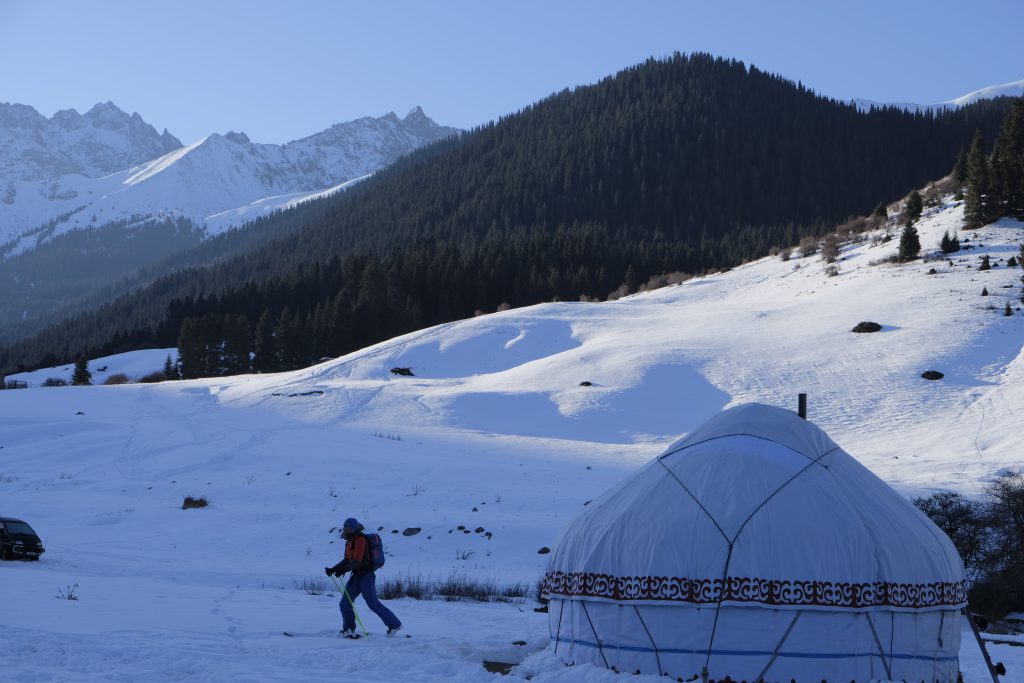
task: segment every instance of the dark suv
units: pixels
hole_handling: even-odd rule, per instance
[[[37,560],[45,550],[39,537],[29,525],[23,521],[11,518],[0,517],[0,560],[22,559]]]

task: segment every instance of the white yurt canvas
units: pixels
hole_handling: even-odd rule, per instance
[[[881,679],[953,683],[957,679],[962,607],[966,604],[963,563],[949,538],[909,502],[836,445],[824,432],[792,411],[750,403],[720,413],[589,505],[568,527],[552,553],[544,584],[553,646],[567,664],[590,663],[628,673],[662,674],[686,680],[704,676],[711,680],[849,683]]]

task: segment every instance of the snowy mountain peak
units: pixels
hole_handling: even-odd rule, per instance
[[[982,88],[957,98],[936,104],[921,104],[905,102],[881,102],[859,98],[848,101],[860,111],[865,112],[873,108],[879,108],[894,107],[912,112],[925,112],[932,111],[939,112],[943,110],[954,109],[971,104],[983,99],[991,99],[1004,96],[1013,97],[1024,96],[1024,79],[999,85],[995,85]]]
[[[46,231],[47,238],[74,229],[100,227],[106,223],[134,216],[178,216],[187,218],[215,232],[344,188],[419,147],[458,131],[435,123],[417,106],[402,119],[394,113],[336,124],[319,133],[281,145],[255,143],[243,132],[214,133],[185,147],[165,130],[161,135],[137,114],[129,115],[111,102],[102,102],[82,115],[68,108],[47,119],[29,106],[7,105],[0,109],[0,144],[16,151],[0,160],[0,242],[16,252],[33,248],[41,226],[58,219],[56,230]]]
[[[972,92],[955,99],[947,101],[946,104],[957,106],[963,106],[984,99],[994,98],[1003,96],[1016,97],[1024,96],[1024,79],[999,85],[989,86]]]
[[[243,132],[228,131],[224,136],[224,138],[241,145],[248,145],[252,144],[250,138]]]
[[[110,101],[95,104],[84,116],[73,109],[64,109],[47,118],[28,105],[0,103],[0,146],[5,152],[0,159],[0,184],[7,185],[16,181],[44,181],[72,174],[94,177],[122,170],[160,156],[181,146],[181,141],[166,131],[159,133],[137,113],[129,115]]]

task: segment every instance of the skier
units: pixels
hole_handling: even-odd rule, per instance
[[[345,572],[353,572],[345,587],[348,596],[341,595],[340,608],[343,618],[343,627],[340,634],[348,638],[358,638],[355,629],[355,616],[353,602],[361,594],[368,607],[388,626],[387,636],[393,636],[402,628],[402,624],[394,614],[378,600],[376,593],[374,565],[371,556],[369,543],[363,533],[364,526],[354,518],[347,518],[343,525],[342,536],[346,541],[344,559],[332,567],[325,567],[325,575],[341,577]]]

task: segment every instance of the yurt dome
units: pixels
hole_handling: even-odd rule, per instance
[[[966,603],[963,564],[951,540],[914,506],[836,445],[823,431],[789,410],[749,403],[722,412],[590,504],[568,527],[552,553],[543,588],[549,604],[549,628],[555,651],[568,664],[587,662],[629,673],[654,673],[681,679],[849,683],[878,679],[956,682],[962,609]]]

